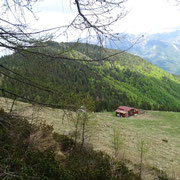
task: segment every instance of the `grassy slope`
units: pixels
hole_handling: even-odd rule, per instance
[[[135,117],[131,117],[126,119],[121,119],[114,116],[114,113],[105,112],[103,113],[95,113],[91,115],[92,117],[88,126],[88,142],[92,143],[95,149],[104,151],[110,154],[113,154],[113,146],[112,142],[113,136],[113,130],[116,129],[119,131],[123,140],[123,145],[121,148],[121,156],[122,158],[130,160],[129,166],[138,168],[139,159],[138,144],[141,139],[146,142],[148,147],[148,151],[145,155],[144,160],[143,160],[146,168],[143,171],[144,179],[152,179],[152,175],[153,173],[152,169],[156,167],[163,170],[167,172],[170,177],[176,176],[178,180],[180,176],[180,113],[170,112],[148,111],[143,111],[143,113]],[[63,122],[62,119],[63,112],[57,109],[53,110],[49,108],[42,108],[37,111],[39,109],[34,109],[34,121],[36,121],[40,118],[46,120],[47,123],[53,125],[56,132],[63,134],[70,134],[73,130],[73,126],[71,122],[66,119]],[[29,104],[22,103],[18,103],[15,108],[16,112],[28,117],[31,119],[33,111],[32,107],[29,107]],[[9,100],[5,101],[4,99],[1,99],[1,107],[2,105],[6,108],[10,108]]]
[[[29,104],[18,102],[18,106],[16,106],[21,112],[17,114],[12,113],[10,114],[6,113],[1,108],[7,105],[10,105],[10,99],[5,99],[5,103],[1,98],[0,113],[0,178],[2,180],[18,180],[22,179],[53,180],[140,180],[141,178],[128,169],[124,162],[113,159],[105,153],[101,151],[94,151],[92,146],[85,146],[81,147],[79,143],[76,144],[76,148],[74,148],[74,141],[69,137],[62,135],[61,130],[59,133],[53,132],[52,126],[49,126],[42,121],[38,121],[38,116],[34,116],[38,113],[36,106],[36,110]],[[29,117],[30,123],[24,117],[20,119],[19,115],[22,115],[22,112],[26,115],[30,113],[32,117]],[[47,111],[49,109],[43,109]],[[8,106],[6,110],[8,111]]]
[[[122,119],[112,116],[112,113],[97,113],[95,118],[98,122],[97,131],[99,134],[99,147],[94,140],[94,144],[100,149],[102,148],[105,150],[111,151],[111,141],[110,137],[112,137],[113,133],[113,128],[117,128],[120,132],[124,140],[124,147],[121,147],[125,154],[125,158],[129,159],[134,162],[138,164],[139,158],[139,154],[137,148],[138,144],[141,139],[145,141],[148,145],[148,151],[145,157],[145,164],[149,167],[157,167],[165,170],[168,174],[172,176],[174,172],[180,179],[180,166],[179,168],[180,160],[180,113],[148,111],[143,114],[136,116],[138,117],[133,117],[126,119]],[[165,139],[169,142],[164,142]]]

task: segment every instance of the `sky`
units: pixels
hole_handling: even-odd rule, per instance
[[[177,0],[128,0],[125,4],[125,8],[128,12],[126,16],[122,19],[113,27],[114,33],[118,33],[145,34],[159,33],[180,30],[180,3],[178,7],[175,2]],[[40,0],[33,5],[33,11],[36,15],[36,19],[31,13],[24,13],[26,14],[25,18],[27,23],[32,30],[32,31],[36,30],[40,30],[52,28],[70,24],[75,16],[77,15],[77,7],[73,4],[74,0]],[[73,31],[67,36],[63,35],[59,36],[58,32],[54,32],[55,37],[53,40],[60,42],[66,41],[71,41],[76,40],[80,38],[86,38],[86,33],[78,33]],[[5,50],[0,48],[0,54],[6,54]],[[1,1],[0,6],[2,6]]]
[[[128,5],[128,9],[129,7],[130,11],[126,18],[122,20],[122,27],[124,24],[125,30],[126,30],[131,33],[135,34],[142,33],[153,33],[171,31],[180,28],[180,6],[177,6],[177,2],[176,4],[175,1],[167,0],[129,0]]]
[[[128,13],[125,17],[118,22],[115,26],[113,26],[114,33],[121,33],[142,34],[147,34],[167,32],[171,31],[180,30],[180,3],[178,7],[175,1],[177,0],[127,0],[125,6]],[[77,9],[75,5],[73,5],[74,0],[39,0],[38,3],[34,4],[33,9],[36,15],[36,18],[30,14],[26,14],[26,21],[32,30],[39,30],[52,28],[70,24],[75,16],[77,15]],[[80,35],[75,32],[71,32],[69,36],[55,36],[54,40],[59,42],[66,41],[71,41],[76,40],[79,38],[85,38],[85,34],[81,33]],[[0,48],[0,55],[5,54],[4,49],[2,51]]]
[[[128,0],[125,5],[128,12],[128,14],[113,27],[115,33],[122,33],[120,32],[128,33],[137,34],[146,33],[158,33],[176,30],[176,29],[180,29],[180,5],[175,7],[175,0]],[[34,10],[39,20],[29,19],[31,27],[39,29],[55,27],[70,23],[77,13],[76,7],[72,5],[71,0],[42,0],[34,6]]]

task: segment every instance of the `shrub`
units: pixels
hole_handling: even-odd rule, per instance
[[[74,141],[66,136],[55,133],[52,135],[52,127],[43,125],[44,126],[39,125],[39,126],[30,124],[24,119],[13,118],[4,112],[0,112],[0,117],[3,117],[11,125],[6,128],[0,125],[0,171],[1,179],[6,180],[22,180],[26,179],[49,180],[117,180],[119,179],[124,180],[128,180],[129,177],[136,179],[134,174],[123,164],[119,163],[116,168],[115,172],[112,172],[111,159],[106,153],[94,151],[92,147],[82,147],[81,144],[77,144],[75,148]],[[57,160],[56,157],[56,153],[52,149],[48,149],[42,152],[36,148],[29,148],[30,142],[30,135],[38,130],[42,130],[47,133],[55,140],[61,149],[65,154],[64,158]]]

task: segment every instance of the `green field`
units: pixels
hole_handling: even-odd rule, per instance
[[[133,117],[127,118],[121,118],[115,117],[115,114],[111,112],[95,113],[90,114],[91,118],[87,127],[87,142],[92,144],[96,150],[101,150],[106,152],[111,155],[114,155],[113,140],[114,129],[120,133],[120,137],[123,143],[120,148],[120,157],[127,162],[132,169],[138,170],[140,158],[140,154],[138,150],[139,141],[143,140],[147,145],[148,150],[145,154],[143,159],[144,165],[143,173],[144,179],[152,179],[153,173],[153,169],[157,168],[164,171],[171,177],[176,177],[176,179],[180,179],[180,113],[170,112],[148,111],[142,111],[139,115]],[[16,102],[13,113],[21,115],[27,117],[30,121],[36,122],[43,119],[47,123],[53,125],[55,131],[61,134],[71,135],[74,130],[73,124],[70,120],[66,118],[62,120],[63,115],[63,111],[55,109],[35,107],[25,103]],[[6,99],[1,98],[0,102],[0,106],[7,110],[10,109],[11,104],[12,100]]]

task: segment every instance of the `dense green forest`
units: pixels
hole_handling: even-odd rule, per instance
[[[11,55],[5,56],[0,59],[1,67],[0,66],[1,78],[1,87],[9,91],[40,102],[47,103],[51,103],[61,105],[72,105],[76,103],[78,106],[85,105],[90,102],[92,106],[94,105],[96,111],[100,111],[104,110],[113,111],[120,105],[134,106],[138,108],[158,110],[165,110],[180,111],[180,83],[177,78],[143,59],[137,56],[127,53],[123,53],[119,50],[105,49],[96,45],[92,45],[79,43],[65,43],[47,42],[45,46],[35,48],[39,53],[29,54],[26,52],[22,54],[15,53]],[[49,89],[54,91],[52,92],[48,92],[31,85],[31,81]],[[59,54],[68,58],[66,59],[58,58]],[[75,59],[88,60],[91,62],[82,61],[78,61]],[[0,92],[5,96],[9,96],[6,92]],[[48,55],[44,56],[42,52],[46,52]],[[13,71],[11,72],[4,68],[5,67]],[[100,59],[105,59],[106,61],[98,60]],[[67,59],[71,57],[71,61]],[[14,73],[15,72],[21,75],[21,76]]]

